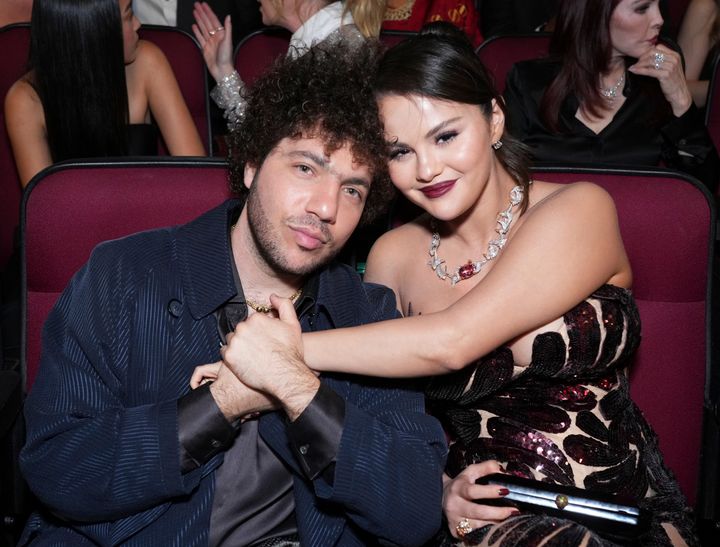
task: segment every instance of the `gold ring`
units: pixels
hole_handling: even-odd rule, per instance
[[[219,26],[221,27],[218,27],[209,31],[208,32],[209,35],[214,36],[217,32],[224,31],[224,27],[223,26]]]
[[[456,531],[459,538],[463,539],[466,535],[473,531],[473,529],[469,522],[470,521],[466,518],[461,519],[456,527]]]

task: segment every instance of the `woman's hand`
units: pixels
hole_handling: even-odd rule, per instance
[[[222,364],[222,360],[217,362],[209,364],[201,365],[195,368],[190,380],[190,385],[192,389],[195,389],[201,385],[209,381],[213,381],[217,379]]]
[[[443,491],[443,509],[450,531],[454,537],[459,538],[463,537],[470,531],[490,523],[497,523],[519,512],[515,507],[505,507],[485,505],[473,501],[484,499],[499,499],[508,494],[507,490],[494,485],[482,485],[476,484],[476,480],[490,474],[504,472],[497,461],[489,460],[476,464],[470,465],[453,479],[443,475],[444,486]],[[462,534],[463,524],[466,529]]]
[[[658,44],[640,57],[636,63],[627,69],[635,74],[656,78],[659,82],[663,93],[666,99],[670,104],[675,116],[679,117],[689,109],[692,102],[692,96],[687,84],[682,65],[680,54],[662,44]]]
[[[230,15],[226,16],[224,25],[221,24],[217,16],[206,2],[194,3],[193,15],[196,23],[192,25],[192,30],[202,49],[204,59],[211,74],[217,82],[234,71],[232,44],[232,28]]]

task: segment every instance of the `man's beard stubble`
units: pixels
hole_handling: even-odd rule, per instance
[[[341,249],[335,248],[330,252],[309,260],[301,265],[294,267],[288,262],[281,244],[275,236],[275,232],[266,214],[258,189],[257,174],[255,179],[250,187],[246,202],[249,229],[258,255],[268,266],[273,271],[280,274],[296,276],[306,276],[321,268],[333,260]],[[327,241],[326,245],[332,245],[333,239],[326,226],[320,221],[309,216],[304,217],[292,217],[293,224],[299,226],[306,225],[322,230]]]

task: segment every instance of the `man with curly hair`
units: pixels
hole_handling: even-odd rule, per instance
[[[280,61],[248,94],[248,107],[233,146],[231,186],[243,198],[227,202],[184,226],[141,233],[100,245],[66,289],[46,323],[40,372],[26,403],[28,441],[21,455],[22,470],[44,509],[30,518],[22,541],[36,545],[239,546],[421,545],[430,539],[441,523],[441,476],[447,447],[440,424],[424,413],[422,394],[397,383],[337,375],[318,377],[303,361],[299,332],[348,326],[396,317],[395,295],[384,287],[364,284],[353,270],[332,260],[361,220],[370,221],[389,192],[382,129],[369,81],[376,55],[334,44],[331,51],[316,49],[297,59]],[[188,385],[195,366],[216,362],[213,381]],[[265,327],[250,339],[242,331],[251,322]]]

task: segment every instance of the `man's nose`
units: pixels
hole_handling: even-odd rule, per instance
[[[335,222],[338,208],[338,203],[340,192],[340,187],[336,183],[327,181],[318,183],[313,189],[307,203],[307,211],[317,216],[320,220],[331,224]]]

